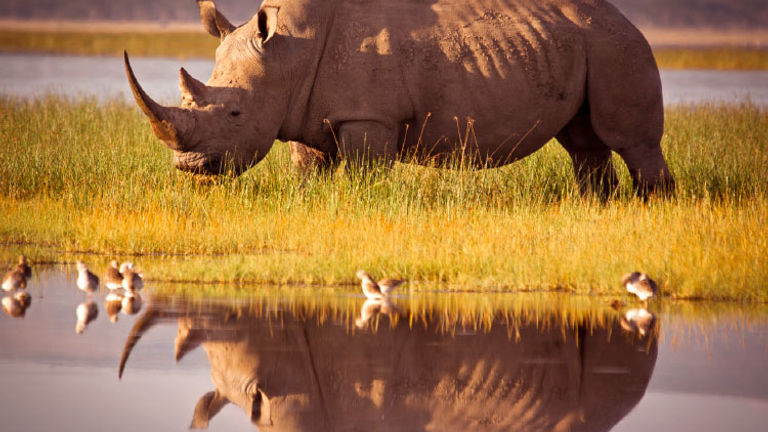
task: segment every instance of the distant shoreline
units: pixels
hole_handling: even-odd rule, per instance
[[[716,28],[675,28],[653,27],[639,27],[654,48],[683,48],[742,47],[768,49],[768,29]],[[118,20],[114,21],[100,20],[28,20],[0,18],[0,30],[11,31],[29,31],[52,32],[61,31],[76,32],[123,33],[192,32],[205,33],[199,22],[172,21],[166,22]]]
[[[134,56],[144,56],[178,58],[213,58],[219,40],[207,34],[199,23],[183,22],[98,21],[0,21],[0,52],[13,53],[36,53],[107,56],[120,56],[125,49]],[[651,44],[657,63],[661,68],[676,69],[763,70],[768,70],[768,30],[739,30],[717,31],[710,29],[669,29],[651,28],[644,31]]]
[[[188,32],[196,32],[205,33],[200,22],[191,22],[171,21],[167,22],[120,20],[111,21],[103,20],[28,20],[0,18],[0,30],[9,31],[28,31],[51,32],[63,31],[70,32],[126,33]]]

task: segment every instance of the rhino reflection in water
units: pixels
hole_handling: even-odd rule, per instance
[[[223,406],[230,403],[240,406],[260,430],[291,431],[339,431],[350,430],[413,431],[425,430],[607,431],[624,417],[643,397],[657,357],[657,325],[643,337],[622,330],[618,319],[609,319],[603,324],[588,321],[578,326],[562,324],[552,316],[549,326],[519,325],[519,338],[509,336],[516,330],[497,320],[487,331],[475,333],[459,328],[450,333],[438,330],[438,323],[430,319],[411,328],[405,319],[391,321],[394,325],[379,325],[375,332],[357,329],[327,320],[323,323],[311,313],[273,315],[269,318],[244,315],[223,309],[189,312],[166,309],[161,302],[154,304],[135,325],[119,367],[121,375],[132,347],[146,330],[159,321],[176,321],[179,327],[176,342],[177,360],[201,344],[209,359],[214,390],[204,395],[195,406],[191,428],[204,428]]]

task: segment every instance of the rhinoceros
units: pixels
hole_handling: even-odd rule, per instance
[[[513,324],[499,319],[483,331],[471,325],[446,328],[441,316],[428,316],[411,326],[408,319],[389,320],[383,317],[378,325],[352,331],[341,319],[328,318],[326,313],[304,306],[282,306],[259,315],[221,305],[204,307],[159,299],[135,324],[127,341],[119,369],[123,372],[131,349],[152,326],[163,321],[178,323],[178,333],[175,343],[176,360],[200,346],[207,352],[214,389],[201,397],[194,410],[192,428],[204,428],[223,407],[230,403],[239,406],[259,430],[290,431],[453,431],[608,431],[638,403],[647,388],[657,357],[658,332],[655,326],[641,337],[622,330],[617,319],[591,320],[575,325],[553,315],[537,316],[538,322]]]
[[[267,155],[275,140],[292,141],[297,161],[320,159],[322,165],[345,157],[351,164],[401,160],[435,164],[459,154],[473,168],[498,167],[532,154],[555,136],[571,156],[577,181],[583,186],[593,185],[608,194],[618,183],[611,159],[612,150],[623,158],[638,190],[669,189],[675,184],[662,153],[663,111],[660,77],[652,52],[643,35],[614,6],[603,0],[265,0],[251,20],[235,28],[211,0],[198,0],[202,22],[209,33],[220,39],[212,75],[205,85],[180,69],[181,107],[160,106],[142,90],[125,55],[126,70],[135,99],[150,121],[156,136],[173,150],[176,168],[201,173],[243,172]]]

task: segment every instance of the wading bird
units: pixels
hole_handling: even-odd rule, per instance
[[[8,292],[26,288],[26,279],[27,279],[25,270],[23,266],[19,264],[12,270],[8,272],[3,276],[2,283],[2,289]]]
[[[77,268],[78,272],[77,285],[79,289],[85,292],[89,296],[98,289],[99,283],[99,278],[88,269],[86,264],[82,261],[77,261]]]
[[[636,272],[625,274],[622,279],[622,283],[628,292],[636,295],[642,302],[647,303],[647,300],[655,295],[658,289],[657,284],[644,273]]]
[[[369,299],[382,299],[388,297],[393,290],[403,284],[406,280],[399,280],[386,278],[381,280],[378,282],[374,281],[370,275],[363,270],[359,270],[356,275],[362,282],[362,289],[365,296]]]
[[[120,272],[122,276],[122,287],[126,290],[137,291],[143,288],[143,279],[141,274],[135,272],[134,265],[130,262],[124,262],[120,267]]]
[[[110,265],[107,269],[104,278],[104,282],[107,288],[111,290],[119,289],[122,285],[122,281],[123,277],[119,270],[118,261],[114,260],[110,262]]]

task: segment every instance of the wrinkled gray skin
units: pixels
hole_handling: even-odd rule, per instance
[[[643,338],[621,329],[618,320],[588,321],[574,327],[553,316],[539,317],[548,325],[506,324],[497,319],[489,329],[476,331],[460,325],[446,331],[440,318],[428,319],[411,327],[405,318],[393,324],[384,316],[377,325],[354,331],[331,319],[321,319],[318,313],[300,308],[294,312],[267,312],[261,317],[222,307],[218,310],[191,305],[185,313],[177,302],[165,305],[158,301],[134,325],[121,362],[121,372],[131,349],[153,324],[164,321],[179,324],[175,343],[177,360],[201,345],[208,357],[215,389],[200,397],[194,410],[192,428],[206,428],[215,415],[228,403],[237,404],[261,431],[429,431],[608,431],[636,405],[645,393],[657,356],[658,328],[653,326]]]
[[[438,163],[458,152],[476,167],[496,167],[526,157],[555,136],[572,157],[577,179],[585,189],[595,185],[605,194],[613,190],[617,181],[611,162],[611,151],[617,152],[628,166],[636,188],[646,191],[661,187],[672,190],[674,183],[659,146],[663,128],[663,109],[659,73],[647,41],[638,30],[605,0],[528,0],[265,0],[255,17],[236,28],[217,11],[212,1],[199,1],[202,22],[210,33],[221,38],[211,79],[205,85],[181,70],[182,108],[163,107],[153,102],[140,88],[125,58],[136,100],[150,119],[156,135],[173,149],[177,168],[200,173],[241,172],[265,157],[276,139],[303,142],[309,152],[298,143],[291,144],[297,165],[331,165],[340,157],[363,163],[375,159]]]

